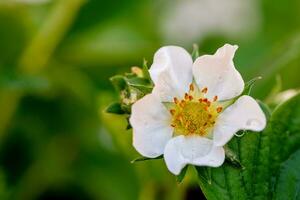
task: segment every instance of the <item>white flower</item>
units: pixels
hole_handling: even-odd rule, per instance
[[[206,166],[217,167],[223,164],[225,157],[223,146],[232,138],[237,131],[244,130],[260,131],[264,129],[266,122],[265,116],[258,104],[252,97],[246,95],[242,96],[231,105],[227,107],[225,103],[229,100],[241,94],[244,88],[244,82],[241,76],[234,66],[233,59],[235,52],[238,47],[227,44],[222,47],[213,55],[205,55],[200,57],[193,63],[192,59],[189,53],[181,47],[171,46],[162,47],[155,53],[153,63],[149,71],[155,86],[151,94],[146,95],[135,103],[132,107],[132,114],[130,118],[130,122],[133,128],[133,144],[137,151],[145,157],[154,158],[164,154],[164,158],[168,168],[173,174],[178,175],[182,169],[188,164],[200,166]]]

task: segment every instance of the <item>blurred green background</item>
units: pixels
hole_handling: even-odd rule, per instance
[[[238,0],[115,0],[0,0],[0,166],[0,199],[27,200],[61,199],[108,200],[165,200],[200,199],[201,193],[198,188],[193,170],[190,170],[184,182],[178,185],[174,176],[168,172],[162,160],[132,164],[129,162],[139,156],[131,144],[131,132],[125,130],[126,121],[123,117],[106,114],[102,111],[111,101],[119,100],[109,81],[109,77],[115,74],[129,71],[131,66],[140,66],[144,57],[151,63],[154,52],[161,46],[170,44],[183,46],[191,52],[193,43],[198,43],[201,53],[212,53],[225,43],[239,44],[235,59],[236,66],[246,81],[259,75],[263,77],[254,87],[252,94],[270,104],[274,105],[275,93],[289,89],[298,89],[300,85],[300,0],[254,0],[250,1]]]

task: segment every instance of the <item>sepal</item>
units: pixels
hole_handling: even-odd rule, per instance
[[[153,84],[150,77],[148,70],[147,63],[144,59],[142,69],[138,67],[132,67],[130,72],[123,75],[116,75],[110,78],[110,80],[115,89],[118,93],[120,101],[117,103],[112,103],[106,110],[107,113],[120,114],[126,114],[131,115],[131,106],[138,100],[147,94],[151,93],[153,89]],[[131,128],[130,124],[128,123],[127,129]]]
[[[181,171],[179,175],[176,176],[176,180],[178,184],[182,183],[182,182],[186,175],[186,173],[188,169],[188,165],[186,165]]]
[[[138,162],[144,161],[155,160],[162,159],[163,157],[163,155],[162,155],[160,156],[159,156],[155,158],[140,157],[135,159],[131,161],[132,164]]]
[[[115,114],[125,114],[124,109],[123,111],[121,104],[119,102],[115,102],[111,104],[105,109],[105,112]]]
[[[245,168],[240,161],[237,154],[227,146],[224,147],[225,153],[225,160],[226,162],[234,167],[241,169],[244,169]]]

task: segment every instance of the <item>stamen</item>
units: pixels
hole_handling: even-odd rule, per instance
[[[194,85],[192,84],[190,84],[189,89],[190,91],[194,91]]]
[[[214,96],[213,100],[214,102],[218,100],[218,96]]]
[[[200,91],[203,93],[207,93],[208,89],[207,87],[204,88]]]
[[[224,109],[221,107],[219,107],[215,110],[219,113]]]
[[[206,103],[208,107],[212,104],[210,103],[212,102],[208,101]]]
[[[179,103],[178,99],[175,97],[174,98],[174,103],[177,104]]]
[[[171,115],[174,115],[176,111],[173,109],[170,110]]]
[[[189,121],[185,124],[185,128],[188,128],[190,126],[190,122]]]
[[[185,101],[183,100],[181,100],[181,103],[180,101],[179,106],[183,108],[185,104]]]
[[[189,96],[186,92],[184,97],[187,101],[189,98]]]
[[[177,118],[179,120],[182,122],[183,121],[182,116],[180,113]]]
[[[177,134],[188,135],[193,135],[195,134],[200,136],[204,136],[210,133],[212,128],[216,122],[214,121],[218,118],[219,113],[223,111],[223,107],[217,101],[219,96],[214,96],[208,99],[205,94],[209,91],[207,87],[200,89],[200,94],[191,91],[199,90],[196,85],[190,84],[189,87],[189,91],[182,96],[184,97],[180,99],[175,97],[173,99],[175,104],[168,110],[171,114],[172,118],[170,125],[174,128],[174,132]]]
[[[205,135],[205,132],[202,130],[200,130],[200,135]]]

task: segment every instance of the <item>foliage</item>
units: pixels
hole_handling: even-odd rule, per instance
[[[299,191],[297,185],[299,181],[299,171],[295,172],[300,164],[299,160],[299,156],[300,133],[300,111],[299,107],[300,103],[300,94],[299,94],[276,108],[269,119],[269,125],[263,132],[259,133],[248,132],[245,136],[232,140],[229,145],[238,155],[239,159],[244,167],[242,168],[236,168],[227,163],[222,167],[215,169],[211,169],[211,184],[207,184],[207,181],[202,178],[205,175],[202,168],[197,168],[199,175],[199,183],[207,199],[291,199],[296,198]]]
[[[122,74],[120,87],[122,91],[122,85],[135,91],[140,96],[152,89],[152,83],[148,81],[146,85],[144,81],[150,77],[145,73],[142,78],[132,74],[125,74],[129,67],[140,63],[144,56],[151,63],[154,51],[164,44],[182,45],[191,50],[191,43],[175,41],[165,41],[160,26],[164,20],[164,14],[174,10],[175,1],[150,1],[124,0],[110,1],[88,0],[51,0],[47,1],[21,0],[1,0],[0,5],[0,138],[0,199],[73,199],[138,200],[170,199],[175,200],[193,198],[191,190],[197,183],[190,166],[182,183],[178,186],[175,178],[170,174],[161,160],[131,164],[130,161],[138,156],[132,146],[131,134],[125,130],[126,124],[124,118],[102,112],[110,102],[120,102],[108,79],[114,74]],[[243,34],[234,36],[215,31],[208,36],[195,41],[199,46],[200,54],[211,53],[218,47],[225,43],[234,43],[241,46],[234,62],[246,81],[253,77],[262,76],[262,80],[256,82],[251,93],[264,102],[276,83],[276,77],[281,76],[282,86],[277,92],[292,88],[299,89],[300,83],[298,76],[300,55],[299,44],[299,0],[261,0],[255,9],[260,11],[260,29],[248,37]],[[265,134],[247,133],[243,138],[236,138],[229,146],[235,152],[239,143],[243,148],[237,154],[242,165],[246,167],[244,171],[229,164],[215,171],[204,169],[203,181],[209,182],[219,176],[220,186],[229,186],[229,190],[216,187],[215,195],[220,190],[233,197],[237,195],[230,188],[235,185],[239,186],[240,171],[245,180],[251,179],[251,186],[241,187],[240,199],[253,190],[253,197],[258,198],[266,191],[270,189],[269,184],[278,183],[273,185],[274,199],[288,198],[295,194],[298,179],[297,118],[284,117],[288,115],[298,115],[295,98],[274,111],[270,120],[278,123],[278,132],[281,142],[289,142],[285,146],[280,143],[278,149],[273,146],[275,152],[271,154],[262,150],[257,152],[258,160],[253,159],[256,147],[244,144],[269,142]],[[269,172],[260,164],[258,169],[244,160],[249,156],[255,162],[268,162],[261,159],[263,155],[277,160],[280,165],[276,167],[277,177],[261,187],[261,181],[269,179]],[[126,118],[129,110],[124,91],[124,103],[111,106],[110,112],[122,112]],[[289,118],[292,129],[284,129],[285,118]],[[209,195],[213,182],[202,190]],[[224,174],[217,171],[225,171],[228,185],[224,184]],[[145,72],[145,64],[140,68]],[[195,23],[193,18],[190,23]]]

